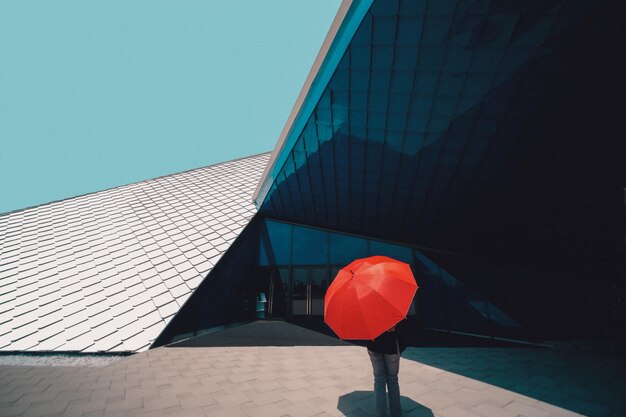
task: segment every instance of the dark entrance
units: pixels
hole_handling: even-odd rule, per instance
[[[327,268],[316,266],[281,266],[275,267],[262,268],[260,290],[266,292],[267,302],[267,318],[285,318],[322,317],[324,312],[324,297],[329,281]]]
[[[324,310],[324,297],[328,283],[327,267],[293,267],[293,277],[292,308],[291,312],[293,316],[323,316]]]

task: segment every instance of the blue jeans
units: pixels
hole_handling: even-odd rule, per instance
[[[400,396],[398,378],[400,354],[385,354],[368,351],[373,368],[376,411],[376,417],[387,417],[386,387],[389,398],[391,417],[401,417]]]

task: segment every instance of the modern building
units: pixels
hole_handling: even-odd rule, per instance
[[[625,93],[619,63],[624,57],[623,5],[616,1],[572,0],[547,1],[459,0],[344,0],[276,146],[270,153],[0,216],[2,301],[0,348],[6,350],[140,350],[200,334],[216,326],[255,318],[258,298],[267,317],[321,321],[324,293],[337,270],[355,258],[378,253],[410,262],[420,285],[410,319],[419,327],[496,338],[535,339],[623,336],[626,244],[626,132],[623,114]],[[145,199],[125,208],[126,192]],[[75,236],[55,226],[70,220]],[[128,300],[118,315],[116,300]],[[126,241],[137,251],[125,255]],[[64,283],[82,290],[69,292]]]

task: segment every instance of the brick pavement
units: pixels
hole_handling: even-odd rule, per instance
[[[365,348],[353,346],[329,347],[251,347],[161,348],[142,353],[103,367],[64,367],[0,366],[0,416],[145,416],[282,417],[337,416],[368,417],[373,415],[372,375]],[[400,378],[403,408],[407,417],[441,416],[446,417],[555,417],[585,415],[613,417],[626,415],[626,383],[623,358],[579,352],[537,349],[471,348],[409,348],[402,356]]]

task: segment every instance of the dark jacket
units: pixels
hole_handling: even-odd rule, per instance
[[[381,335],[375,339],[367,343],[367,349],[373,352],[381,353],[386,354],[394,354],[403,352],[406,348],[406,343],[401,335],[399,331],[393,331],[391,332],[385,332]]]

